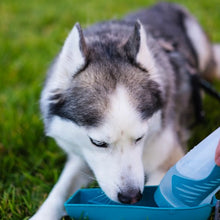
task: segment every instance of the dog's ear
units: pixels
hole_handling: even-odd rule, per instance
[[[154,61],[152,53],[148,45],[146,31],[140,21],[138,19],[135,24],[134,30],[132,34],[125,45],[125,49],[128,56],[132,61],[134,63],[137,65],[141,68],[147,71],[150,71],[154,65]]]
[[[63,77],[67,76],[68,77],[72,77],[77,73],[84,68],[87,62],[87,57],[88,53],[85,41],[82,30],[79,24],[80,23],[76,23],[66,39],[60,54],[59,55],[57,63],[58,65],[59,70],[64,74]]]

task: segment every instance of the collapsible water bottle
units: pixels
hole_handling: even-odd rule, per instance
[[[211,203],[212,198],[215,193],[220,189],[220,168],[215,163],[215,154],[218,143],[220,139],[220,127],[212,133],[189,152],[171,168],[163,178],[154,195],[155,201],[159,207],[190,207],[199,205],[207,203]]]

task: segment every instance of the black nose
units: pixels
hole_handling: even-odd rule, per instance
[[[129,204],[133,204],[139,201],[142,197],[142,192],[141,194],[140,190],[136,190],[132,189],[133,190],[129,190],[125,192],[122,192],[118,193],[118,198],[119,202]]]

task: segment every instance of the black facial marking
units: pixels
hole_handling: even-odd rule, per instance
[[[82,91],[84,89],[82,88],[75,88],[70,91],[70,95],[66,93],[66,96],[60,94],[60,95],[56,94],[55,97],[51,97],[51,101],[57,97],[64,97],[54,103],[52,102],[50,105],[50,112],[51,114],[60,116],[60,117],[68,119],[74,122],[80,126],[97,126],[101,120],[102,118],[101,112],[100,112],[98,108],[95,107],[96,101],[94,96],[88,96],[88,94]]]

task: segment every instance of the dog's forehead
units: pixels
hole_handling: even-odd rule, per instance
[[[106,61],[101,63],[95,63],[91,64],[75,78],[71,98],[73,97],[75,101],[80,100],[75,105],[80,110],[76,112],[78,116],[82,115],[82,118],[87,118],[87,116],[94,116],[97,123],[90,124],[91,126],[105,123],[108,118],[109,123],[113,123],[115,118],[117,118],[116,123],[119,127],[127,123],[127,120],[120,125],[119,121],[129,117],[135,121],[139,121],[137,119],[142,122],[141,118],[146,119],[152,115],[160,106],[160,92],[157,83],[151,80],[148,74],[140,69],[130,64],[123,62],[115,63]]]
[[[95,139],[100,140],[104,140],[110,142],[115,142],[123,137],[133,139],[137,138],[141,136],[146,132],[147,126],[146,121],[141,118],[141,114],[136,110],[135,104],[130,95],[128,89],[122,85],[118,85],[113,93],[109,96],[109,106],[105,114],[102,124],[96,128],[91,129],[89,133]]]
[[[95,92],[98,97],[102,96],[105,100],[109,100],[109,94],[110,98],[119,95],[124,98],[123,100],[127,99],[125,95],[122,95],[122,90],[127,92],[123,94],[129,96],[130,103],[132,99],[133,106],[136,110],[140,112],[143,119],[146,119],[152,116],[162,105],[162,92],[159,84],[151,78],[151,71],[146,72],[131,63],[120,61],[116,62],[111,60],[105,60],[105,61],[93,64],[88,67],[85,71],[86,72],[81,74],[81,81],[84,80],[88,83]]]

